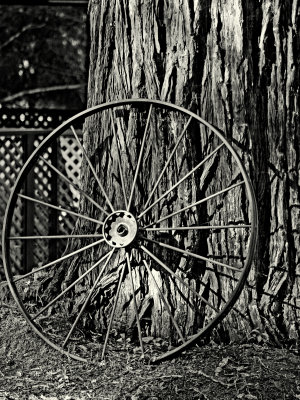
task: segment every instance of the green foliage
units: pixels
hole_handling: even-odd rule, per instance
[[[86,11],[84,8],[64,7],[29,6],[0,6],[0,55],[0,101],[7,96],[26,90],[61,85],[71,85],[80,83],[84,84],[87,79],[86,67],[87,39]],[[63,91],[37,94],[20,98],[15,105],[34,107],[54,107],[81,108],[85,106],[85,88],[72,91]]]

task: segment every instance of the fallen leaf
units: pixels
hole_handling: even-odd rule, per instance
[[[225,357],[227,358],[223,358],[221,362],[219,363],[219,367],[223,368],[223,367],[227,365],[229,361],[229,357]]]
[[[146,336],[148,337],[143,337],[142,340],[144,343],[149,343],[153,341],[154,337],[150,336]]]
[[[215,375],[217,375],[221,373],[223,368],[227,365],[229,361],[229,357],[225,357],[227,358],[223,358],[216,369],[215,370]]]
[[[215,370],[215,375],[217,375],[222,372],[222,368],[221,367],[217,367]]]
[[[244,371],[248,369],[248,367],[242,366],[238,366],[236,369],[236,371],[240,371],[238,372],[243,371]]]

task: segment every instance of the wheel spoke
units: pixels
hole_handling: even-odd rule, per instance
[[[143,137],[139,154],[139,156],[133,182],[132,186],[129,200],[128,204],[127,211],[129,211],[131,206],[133,196],[136,184],[137,178],[139,173],[140,167],[141,162],[145,144],[148,127],[149,126],[152,109],[152,105],[151,103],[149,110],[146,125],[144,131]]]
[[[242,225],[205,225],[199,226],[179,227],[168,227],[148,228],[140,228],[140,230],[147,231],[158,231],[162,232],[165,231],[169,231],[176,230],[174,231],[183,230],[217,230],[221,229],[240,228],[251,228],[251,225],[244,224]]]
[[[123,280],[125,268],[125,262],[122,268],[118,283],[118,285],[116,295],[114,301],[113,308],[110,317],[109,323],[106,334],[105,340],[102,351],[101,359],[103,360],[105,356],[106,349],[112,325],[117,304],[120,292],[121,286]]]
[[[126,252],[127,265],[128,267],[130,278],[132,292],[133,298],[134,311],[135,311],[137,327],[138,329],[138,333],[140,345],[143,357],[144,357],[144,349],[142,340],[142,336],[140,323],[138,311],[136,301],[134,285],[132,273],[132,269],[130,261],[128,252]]]
[[[55,167],[48,161],[43,157],[40,158],[43,160],[44,164],[45,163],[55,172],[66,182],[70,185],[72,186],[79,192],[88,200],[104,213],[107,215],[109,215],[110,214],[106,211],[94,200],[78,186],[70,180],[65,176],[64,176],[62,172],[60,171]]]
[[[229,269],[240,272],[242,272],[242,269],[235,267],[230,266],[226,264],[222,263],[218,261],[212,260],[206,257],[193,253],[189,251],[180,249],[176,247],[151,239],[142,236],[141,238],[149,242],[154,243],[160,246],[183,254],[187,256],[188,256],[199,259],[203,261],[209,262],[223,267]]]
[[[100,238],[104,236],[101,234],[77,234],[79,235],[73,234],[69,234],[71,235],[43,235],[37,236],[39,235],[33,236],[12,236],[7,238],[10,240],[30,240],[49,239],[60,239],[79,238]]]
[[[113,249],[109,254],[109,255],[104,264],[94,283],[87,296],[84,303],[81,308],[71,328],[68,333],[67,337],[66,337],[62,347],[65,347],[72,333],[76,327],[80,318],[84,311],[90,299],[102,276],[104,271],[112,256],[115,249]]]
[[[115,128],[113,116],[112,111],[110,108],[109,110],[111,121],[113,132],[116,143],[118,159],[117,161],[120,175],[121,183],[125,205],[126,209],[128,207],[127,202],[127,198],[125,189],[125,185],[124,176],[121,163],[121,158],[117,135]]]
[[[172,314],[169,306],[162,291],[158,285],[158,284],[148,264],[144,259],[143,261],[145,266],[148,272],[148,273],[152,278],[158,291],[166,309],[169,315],[178,334],[183,344],[185,341],[184,337],[175,319]]]
[[[99,264],[103,262],[103,260],[107,258],[111,253],[112,252],[108,253],[99,260],[94,264],[84,273],[79,277],[71,284],[52,300],[44,307],[32,317],[32,320],[34,320],[45,311],[53,304],[56,302],[66,293],[78,283],[87,275],[95,269]]]
[[[193,117],[191,115],[187,122],[172,151],[169,157],[154,186],[144,206],[145,209],[148,205],[151,199],[165,172],[167,168],[177,149],[177,148],[181,141]]]
[[[18,278],[14,279],[14,283],[28,277],[38,272],[58,263],[71,257],[95,246],[105,241],[103,240],[105,239],[100,239],[100,240],[85,246],[81,248],[63,256],[40,267],[39,267],[32,271],[25,274]]]
[[[80,218],[88,220],[97,224],[103,225],[103,223],[98,220],[95,219],[73,211],[63,208],[59,206],[56,206],[52,204],[33,198],[25,195],[19,194],[18,195],[19,197],[29,201],[34,202],[41,205],[58,210],[58,211],[67,213],[68,214],[76,216]]]
[[[70,127],[80,148],[91,170],[94,176],[94,177],[98,184],[102,193],[106,200],[112,212],[114,212],[114,209],[104,189],[96,172],[85,150],[79,139],[77,134],[73,126],[71,125]]]
[[[140,218],[156,205],[159,202],[164,198],[172,191],[188,178],[190,176],[198,169],[211,157],[217,152],[224,146],[224,143],[220,145],[213,151],[208,155],[199,163],[188,173],[175,184],[165,192],[156,200],[150,205],[141,213],[139,214],[138,219]]]
[[[178,214],[191,208],[207,201],[219,195],[228,191],[245,183],[245,181],[244,180],[213,194],[205,198],[195,202],[194,203],[189,205],[170,214],[144,227],[145,228],[147,228],[157,224]]]
[[[215,306],[211,304],[202,296],[195,290],[190,286],[179,276],[175,273],[164,263],[145,247],[141,244],[141,249],[147,254],[162,267],[170,274],[175,278],[181,282],[185,287],[193,293],[212,309],[218,313],[219,311]]]

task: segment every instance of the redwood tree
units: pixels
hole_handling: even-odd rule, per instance
[[[255,258],[246,287],[233,311],[224,320],[222,330],[231,338],[247,334],[278,341],[284,339],[296,340],[299,336],[300,285],[299,278],[299,152],[297,95],[299,88],[299,72],[297,68],[297,59],[299,52],[299,38],[297,34],[297,0],[264,0],[260,2],[249,0],[166,1],[116,0],[92,0],[89,7],[91,38],[90,65],[88,91],[88,105],[92,106],[111,100],[140,97],[168,101],[193,111],[223,131],[239,151],[253,182],[258,205],[259,223],[259,237]],[[91,118],[86,122],[84,139],[89,155],[96,157],[95,148],[101,148],[111,133],[108,114],[106,122]],[[165,334],[163,321],[157,321],[155,303],[147,311],[152,319],[154,334]],[[98,154],[99,169],[113,163],[103,158],[101,150]],[[119,309],[131,306],[125,291]],[[89,174],[83,171],[83,186],[89,186]],[[138,298],[139,307],[146,310],[145,298]],[[132,155],[136,155],[134,138],[130,138]],[[102,320],[101,310],[94,315],[95,321]],[[131,326],[133,317],[129,316],[126,323]],[[109,276],[107,284],[114,281],[114,276]],[[113,184],[106,186],[113,193]],[[135,276],[137,285],[139,277]]]

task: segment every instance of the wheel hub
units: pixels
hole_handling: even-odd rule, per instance
[[[131,244],[135,238],[137,233],[137,229],[138,229],[136,220],[132,214],[126,211],[120,210],[109,215],[104,222],[103,227],[103,235],[106,242],[111,246],[116,248],[120,248],[125,247]]]

